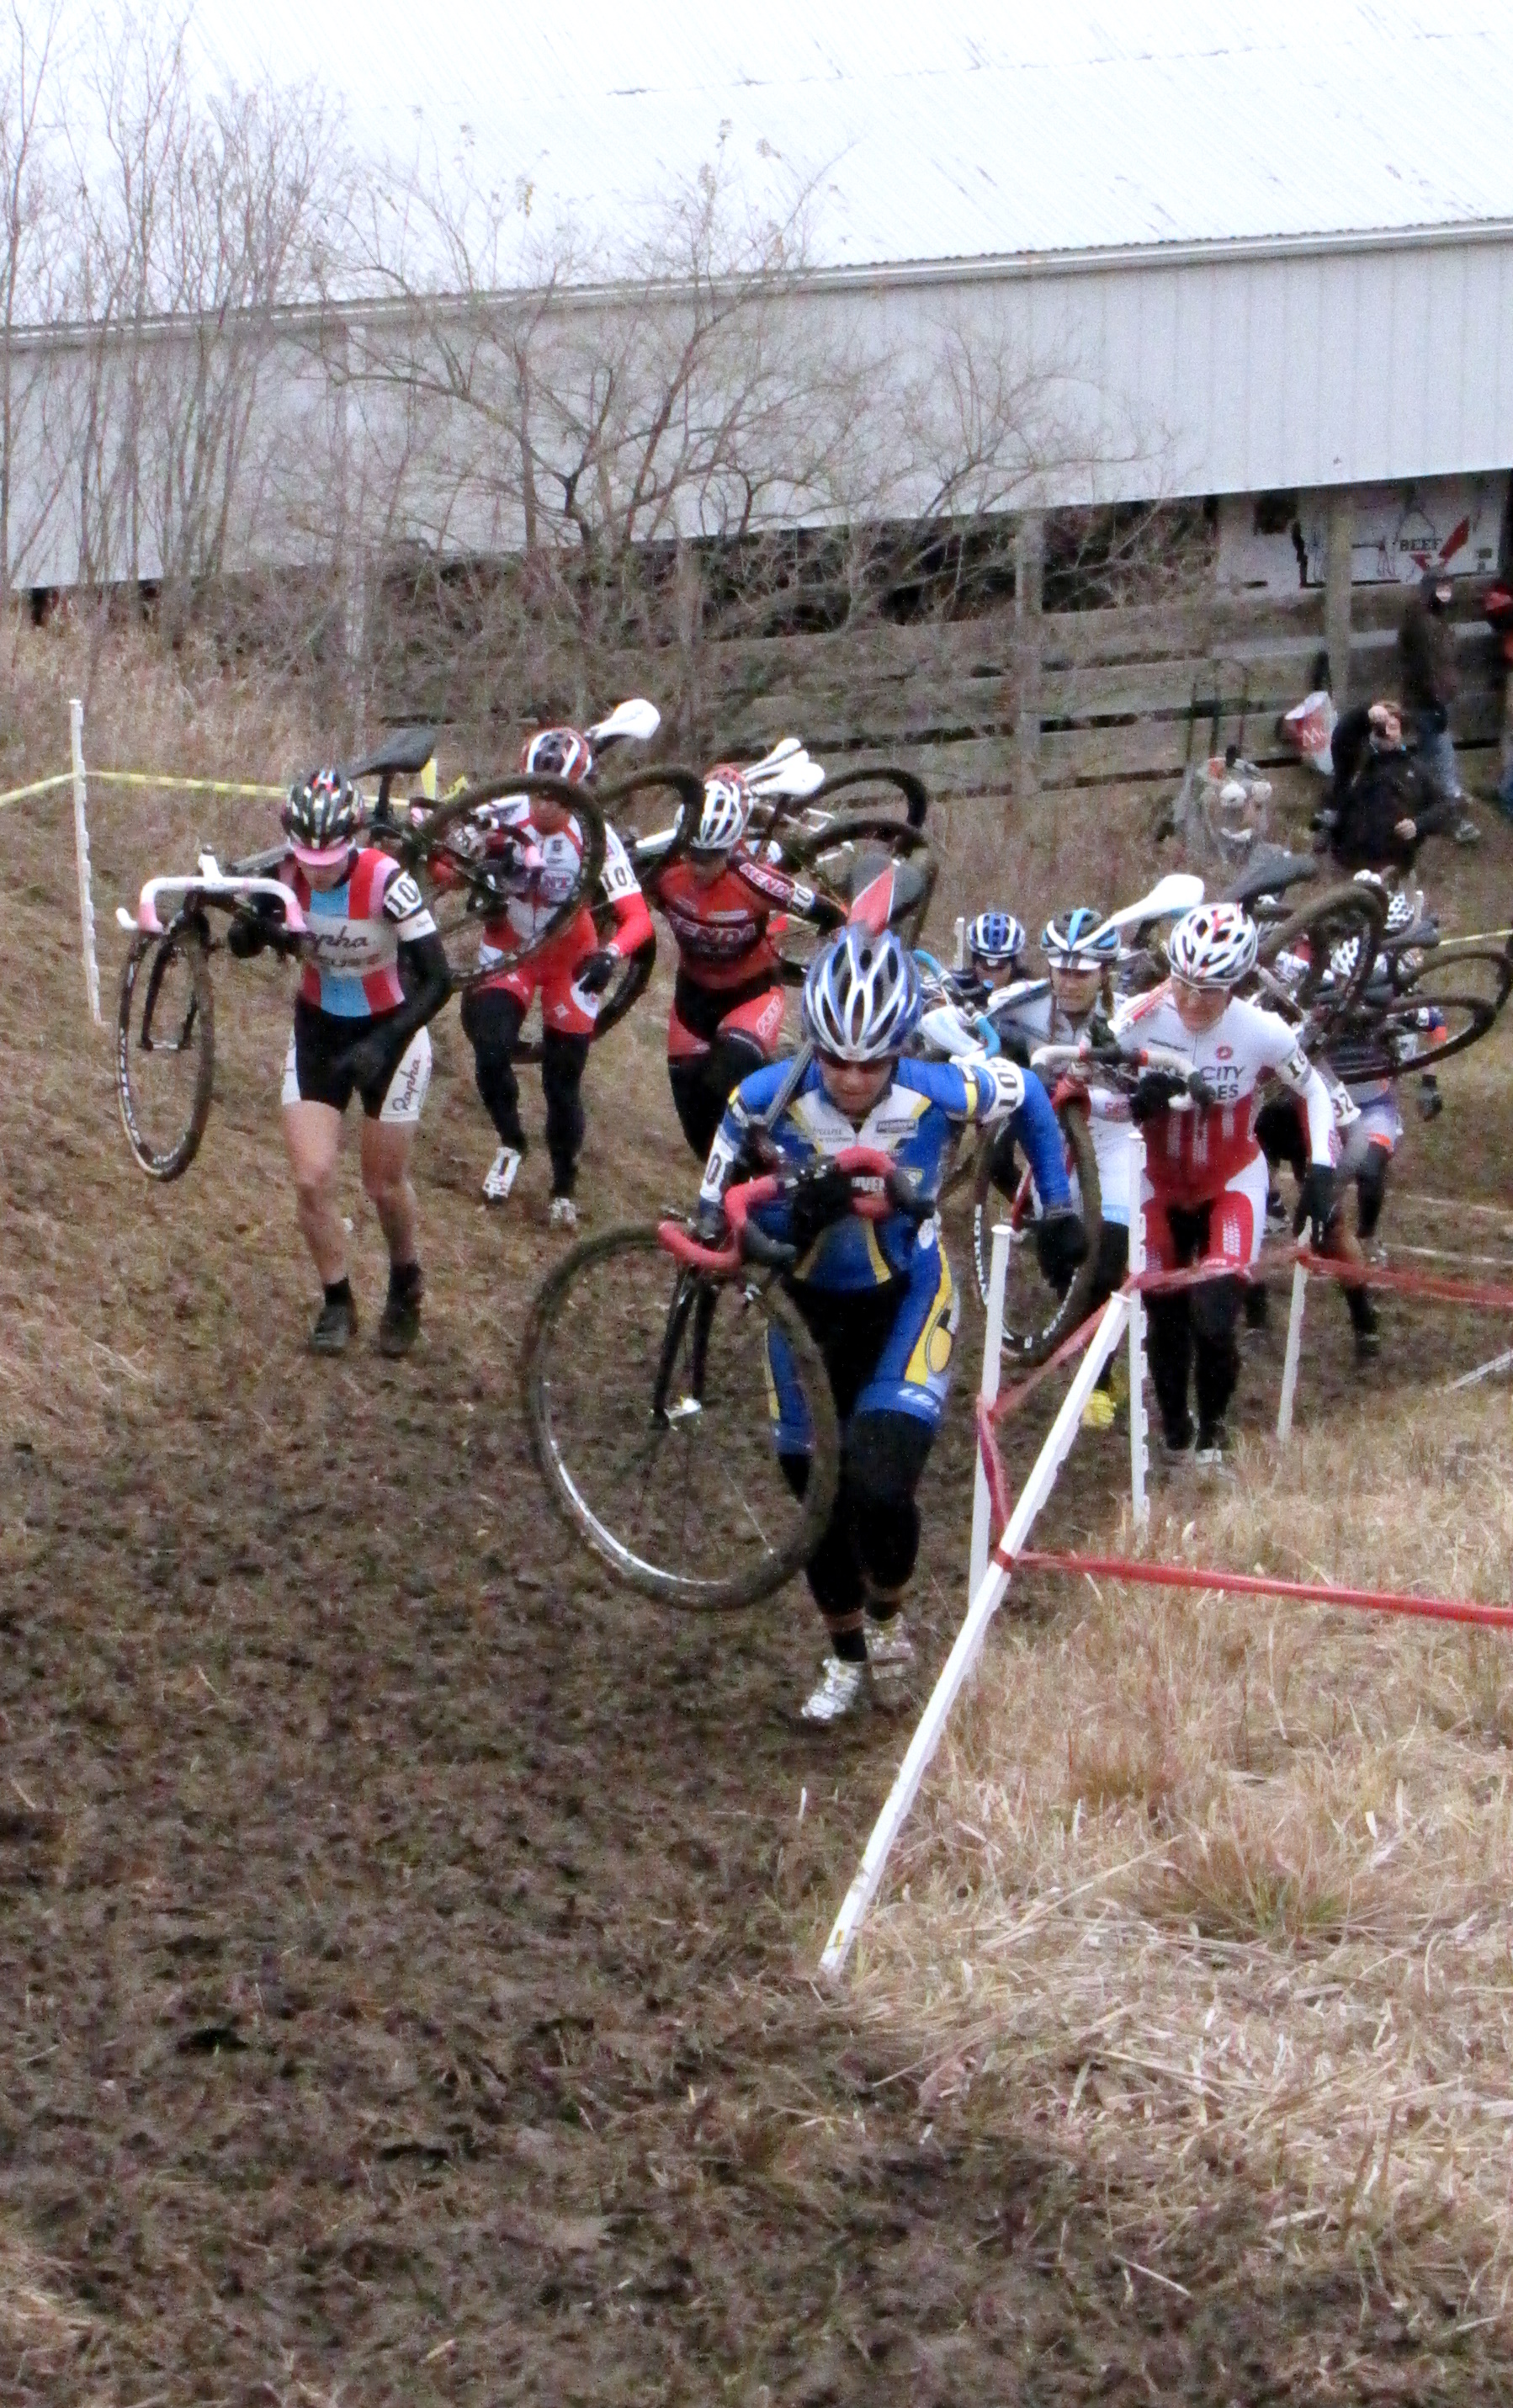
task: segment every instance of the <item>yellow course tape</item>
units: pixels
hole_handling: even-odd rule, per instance
[[[61,787],[73,784],[72,771],[61,773],[0,794],[0,809],[16,801],[44,794]]]
[[[159,788],[210,795],[284,800],[288,787],[183,778],[157,774],[89,769],[86,783],[142,788]],[[0,793],[0,808],[72,784],[72,770]]]
[[[238,782],[180,778],[165,775],[92,769],[88,773],[88,782],[133,787],[156,788],[224,796],[270,798],[282,801],[287,798],[288,787]]]

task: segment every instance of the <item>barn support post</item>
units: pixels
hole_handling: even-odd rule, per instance
[[[1021,804],[1034,801],[1038,795],[1045,529],[1044,513],[1037,510],[1022,512],[1017,523],[1015,541],[1016,697],[1016,800]]]
[[[1332,490],[1328,497],[1325,587],[1325,641],[1329,658],[1331,693],[1337,711],[1343,713],[1350,699],[1351,582],[1354,510],[1352,491],[1344,488]]]

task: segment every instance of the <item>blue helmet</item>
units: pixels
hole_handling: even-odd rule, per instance
[[[921,984],[913,957],[891,929],[876,935],[861,927],[847,927],[811,963],[803,989],[801,1018],[804,1033],[821,1053],[848,1063],[871,1063],[900,1053],[921,1014]]]
[[[994,968],[1010,967],[1024,950],[1028,939],[1023,925],[1013,915],[998,910],[984,910],[973,919],[966,931],[965,943],[969,955]]]
[[[1120,950],[1120,931],[1103,927],[1104,914],[1092,907],[1078,906],[1058,914],[1049,921],[1041,937],[1041,949],[1050,968],[1068,969],[1104,968],[1118,960]]]

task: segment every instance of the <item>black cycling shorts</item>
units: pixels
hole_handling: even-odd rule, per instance
[[[293,1030],[284,1067],[282,1104],[312,1100],[344,1113],[357,1089],[350,1059],[357,1043],[381,1030],[386,1014],[353,1017],[329,1014],[301,998],[295,1001]],[[411,1126],[420,1119],[431,1075],[432,1051],[428,1031],[422,1027],[410,1039],[392,1071],[375,1085],[363,1089],[360,1099],[365,1118]]]

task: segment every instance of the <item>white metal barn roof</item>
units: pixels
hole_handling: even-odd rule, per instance
[[[816,265],[840,267],[1469,224],[1513,218],[1513,7],[1506,0],[1094,0],[1045,8],[1016,0],[564,0],[537,9],[489,0],[197,0],[192,36],[207,76],[317,80],[340,98],[355,147],[371,156],[462,158],[507,199],[530,190],[531,231],[539,236],[568,218],[613,261],[633,248],[658,197],[715,161],[757,208],[780,207],[796,183],[814,184],[810,252]]]

